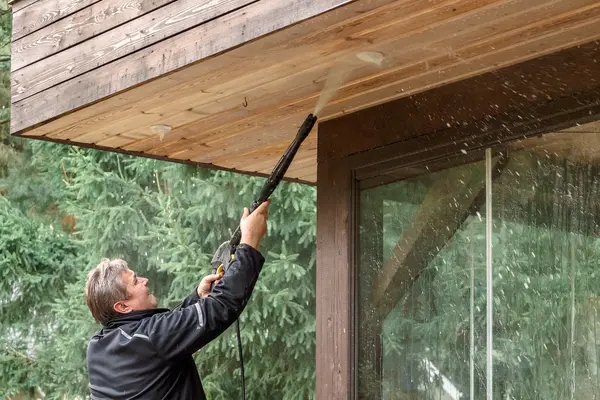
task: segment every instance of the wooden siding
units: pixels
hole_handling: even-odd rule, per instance
[[[600,35],[600,3],[596,0],[228,0],[149,0],[44,0],[17,9],[22,0],[14,4],[12,133],[24,136],[101,148],[225,169],[262,174],[269,173],[306,115],[312,112],[326,80],[332,71],[347,71],[348,79],[321,116],[321,122],[369,107],[599,39]],[[301,181],[316,182],[317,131],[306,140],[287,176]],[[357,62],[356,53],[364,51],[383,52],[384,61],[380,68]],[[152,132],[155,124],[167,124],[173,130],[164,136]]]

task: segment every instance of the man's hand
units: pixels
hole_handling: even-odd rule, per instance
[[[223,277],[223,273],[218,274],[212,274],[204,277],[201,281],[197,289],[197,293],[200,298],[205,298],[210,294],[211,286],[212,284],[217,282]]]
[[[260,243],[267,229],[267,220],[268,208],[272,200],[268,200],[262,203],[251,215],[248,208],[244,208],[244,212],[240,224],[241,233],[242,233],[240,244],[246,244],[251,246],[256,249],[260,248]]]
[[[267,213],[271,200],[262,203],[251,215],[248,208],[244,208],[244,212],[240,222],[240,228],[242,234],[240,244],[247,244],[258,250],[261,241],[267,229]],[[219,274],[212,274],[207,276],[202,279],[198,287],[197,291],[199,298],[206,298],[210,293],[212,284],[217,282],[223,277],[223,273]]]

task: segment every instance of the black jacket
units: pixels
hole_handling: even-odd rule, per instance
[[[238,317],[246,306],[264,263],[264,258],[258,251],[250,246],[242,244],[237,248],[235,261],[231,263],[220,282],[215,285],[211,294],[206,298],[200,299],[195,290],[175,310],[161,309],[138,311],[122,315],[110,321],[90,339],[87,352],[87,361],[91,399],[103,400],[132,399],[187,399],[206,399],[204,392],[192,355],[228,328]]]

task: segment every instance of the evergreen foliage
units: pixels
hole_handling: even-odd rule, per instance
[[[83,291],[87,272],[104,257],[125,259],[139,275],[148,277],[161,306],[172,307],[192,291],[202,277],[210,272],[210,258],[218,245],[229,238],[241,216],[243,207],[250,205],[265,180],[230,173],[198,169],[182,165],[10,137],[10,13],[6,0],[0,2],[0,398],[19,393],[32,398],[43,393],[47,399],[86,398],[88,393],[85,355],[88,339],[98,328],[84,302]],[[575,383],[599,394],[596,328],[600,331],[598,289],[600,284],[598,231],[600,210],[591,199],[597,198],[600,170],[569,167],[540,158],[520,161],[529,168],[514,166],[505,173],[505,187],[520,188],[522,194],[507,193],[500,203],[501,193],[495,191],[494,240],[495,391],[498,398],[539,399],[570,398]],[[241,317],[248,399],[314,399],[315,371],[315,285],[316,193],[314,187],[285,183],[275,192],[270,210],[269,230],[262,249],[267,261],[247,309]],[[476,398],[485,396],[485,238],[484,221],[472,214],[427,267],[403,303],[399,303],[383,324],[385,351],[383,392],[395,394],[413,384],[404,378],[419,379],[419,371],[409,371],[411,362],[426,355],[467,394],[469,384],[469,329],[475,329]],[[238,398],[240,389],[235,329],[231,329],[198,353],[196,360],[210,400]],[[386,260],[420,205],[416,198],[425,194],[428,185],[408,181],[375,190],[394,190],[394,200],[386,203],[382,212],[385,225],[384,254],[361,271],[362,286],[369,288],[367,275],[382,258]],[[474,324],[470,325],[471,264],[474,272]],[[583,193],[573,193],[591,181],[594,187]],[[530,200],[510,202],[528,192]],[[528,180],[517,172],[530,172]]]
[[[182,165],[37,142],[27,142],[22,163],[35,166],[27,171],[38,184],[19,187],[26,178],[21,171],[10,169],[4,184],[7,189],[4,209],[11,218],[3,221],[0,237],[8,238],[34,255],[32,272],[26,275],[28,264],[16,258],[13,248],[4,246],[5,259],[12,260],[11,275],[2,280],[36,296],[26,299],[41,306],[39,310],[52,328],[42,342],[30,336],[34,346],[29,364],[20,365],[15,371],[35,378],[2,389],[8,391],[20,391],[33,382],[48,394],[48,398],[86,393],[85,352],[88,337],[96,328],[83,301],[83,288],[87,271],[103,257],[124,258],[137,273],[150,278],[152,289],[162,301],[162,306],[173,306],[191,291],[201,278],[210,272],[210,257],[219,244],[228,239],[240,218],[243,207],[249,205],[265,180],[228,173],[196,170]],[[314,304],[315,236],[315,192],[313,187],[283,183],[274,194],[267,237],[262,248],[267,260],[251,302],[241,318],[249,398],[271,397],[295,399],[312,398],[314,389],[314,360],[315,330]],[[234,331],[230,330],[198,353],[197,361],[211,399],[229,399],[239,394],[238,359]],[[14,315],[2,311],[3,327],[14,324]],[[41,279],[53,290],[30,286]],[[3,306],[7,310],[26,310],[26,305],[14,303],[14,307]],[[1,286],[2,294],[9,297],[12,288]],[[29,205],[41,192],[49,195]],[[16,368],[12,360],[3,364],[4,368]],[[53,226],[44,222],[53,217]]]
[[[84,302],[83,291],[87,272],[104,257],[125,259],[138,274],[149,278],[151,288],[163,306],[171,307],[190,293],[202,278],[210,272],[210,258],[220,243],[228,239],[238,223],[244,207],[250,205],[265,179],[229,173],[203,170],[177,164],[10,137],[8,124],[10,100],[9,66],[10,12],[1,13],[1,87],[0,202],[0,347],[9,351],[0,355],[0,397],[18,393],[33,396],[44,392],[47,399],[84,398],[88,395],[85,356],[88,339],[98,328]],[[250,303],[240,319],[244,352],[248,399],[276,398],[305,399],[314,397],[315,369],[315,268],[316,204],[315,187],[283,182],[275,193],[270,210],[268,232],[261,249],[267,260]],[[235,399],[240,393],[239,366],[235,331],[234,327],[197,353],[196,359],[209,399]],[[1,0],[1,10],[7,10],[6,0]]]

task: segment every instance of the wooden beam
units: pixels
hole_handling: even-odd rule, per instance
[[[352,310],[355,276],[352,270],[348,267],[352,262],[351,250],[348,245],[354,231],[351,219],[354,201],[350,195],[353,191],[352,180],[343,164],[330,165],[326,163],[319,166],[319,181],[329,183],[317,190],[317,261],[316,294],[317,298],[316,317],[316,399],[321,400],[344,400],[352,398],[353,375],[350,367],[353,356],[353,319]]]

